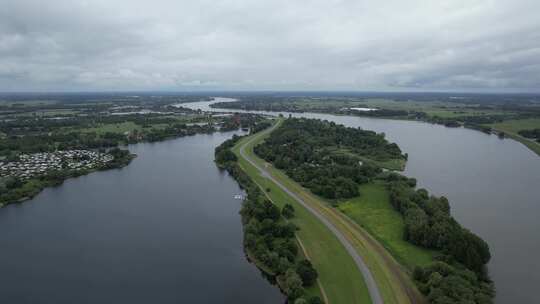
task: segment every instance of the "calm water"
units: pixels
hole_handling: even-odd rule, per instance
[[[63,186],[47,189],[32,200],[20,205],[0,209],[0,303],[250,303],[284,303],[277,288],[269,284],[254,266],[246,261],[242,248],[242,232],[239,214],[240,202],[232,197],[241,191],[233,179],[217,170],[213,162],[213,148],[233,135],[229,134],[200,135],[152,144],[141,144],[130,146],[130,150],[140,156],[123,169],[95,173],[66,181]]]
[[[410,157],[404,174],[417,178],[419,185],[438,195],[443,195],[449,198],[453,214],[459,222],[482,237],[489,243],[492,255],[489,270],[497,289],[496,303],[538,303],[538,286],[540,286],[540,262],[537,257],[540,250],[540,163],[540,157],[521,144],[510,139],[500,139],[496,136],[472,130],[460,128],[451,128],[419,122],[317,114],[293,114],[291,115],[331,120],[348,126],[359,127],[385,133],[389,140],[398,144]],[[213,102],[201,102],[187,106],[204,110],[212,110],[207,106]],[[218,101],[230,101],[230,99],[222,99]]]

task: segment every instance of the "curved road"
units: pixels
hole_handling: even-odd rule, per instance
[[[255,136],[242,145],[239,150],[242,157],[261,172],[264,176],[272,181],[322,222],[338,239],[353,259],[358,268],[362,274],[367,287],[373,304],[384,304],[383,300],[377,285],[369,269],[359,254],[355,250],[352,245],[336,227],[321,214],[306,203],[298,196],[283,185],[277,180],[271,176],[267,170],[261,167],[246,154],[245,151],[246,146],[261,136],[274,130],[279,124],[275,124],[271,128],[264,131]]]

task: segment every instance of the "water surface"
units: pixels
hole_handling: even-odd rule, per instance
[[[99,172],[66,181],[62,186],[46,189],[32,200],[19,205],[11,205],[0,210],[0,303],[255,303],[276,304],[284,301],[278,289],[267,282],[253,264],[248,263],[243,253],[241,224],[239,215],[240,201],[233,199],[234,195],[240,193],[237,183],[229,176],[218,171],[213,161],[213,148],[233,135],[231,134],[198,135],[157,143],[136,144],[128,148],[139,156],[128,166],[122,169]]]

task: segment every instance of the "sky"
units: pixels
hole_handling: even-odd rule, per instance
[[[540,0],[534,0],[398,0],[223,0],[46,0],[0,0],[0,92],[48,91],[245,90],[422,91],[540,92]]]

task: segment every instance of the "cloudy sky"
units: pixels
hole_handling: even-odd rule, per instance
[[[224,0],[0,0],[0,91],[219,90],[380,90],[403,91],[410,90],[540,91],[540,0],[408,0]]]

